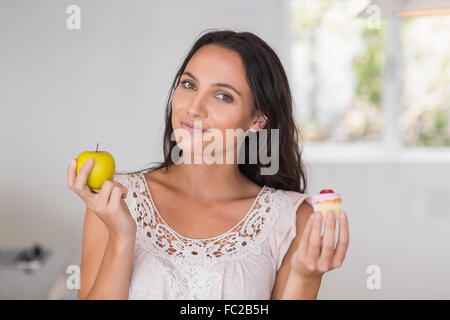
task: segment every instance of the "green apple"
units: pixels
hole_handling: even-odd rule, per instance
[[[113,157],[109,152],[105,151],[97,151],[85,151],[79,154],[77,158],[77,167],[76,172],[77,174],[84,163],[90,158],[94,158],[94,164],[88,176],[87,183],[88,187],[92,189],[100,189],[102,185],[105,180],[112,179],[115,172],[115,161]]]

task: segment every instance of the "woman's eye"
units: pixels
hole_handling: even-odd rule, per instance
[[[222,100],[229,103],[233,102],[233,98],[230,96],[226,94],[219,94],[219,96],[221,95],[225,97],[225,99],[220,99]]]
[[[224,96],[224,98],[218,98],[223,101],[221,102],[230,103],[234,101],[232,97],[230,95],[221,93],[217,96]],[[182,81],[181,80],[181,85],[182,84],[184,88],[189,89],[191,88],[188,86],[192,85],[193,88],[195,88],[190,81],[186,80]],[[187,87],[186,85],[187,83]]]
[[[190,82],[186,80],[182,81],[183,86],[188,89],[190,88],[188,87],[185,86],[186,83],[190,85],[191,85],[191,82]]]

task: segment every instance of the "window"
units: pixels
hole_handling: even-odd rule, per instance
[[[381,20],[379,26],[371,27],[365,19],[357,16],[371,3],[367,0],[290,0],[293,37],[291,45],[292,91],[302,137],[306,143],[337,146],[341,142],[347,145],[393,145],[397,148],[422,146],[431,147],[447,147],[450,143],[450,16],[438,16],[397,19],[392,27],[392,21]],[[395,71],[400,76],[392,76],[392,64],[398,67]],[[389,51],[395,61],[390,63],[388,56]],[[398,145],[389,143],[398,140]]]
[[[431,16],[427,17],[410,18],[404,21],[402,36],[404,62],[402,106],[400,123],[403,144],[407,146],[450,146],[450,16]]]

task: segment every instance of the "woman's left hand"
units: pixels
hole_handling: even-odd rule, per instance
[[[340,216],[339,223],[339,230],[336,248],[334,247],[335,241],[335,235],[336,221],[333,212],[325,218],[325,226],[324,235],[320,237],[322,222],[322,214],[319,212],[314,212],[310,217],[303,232],[297,251],[294,254],[291,261],[292,270],[297,278],[304,280],[309,280],[320,279],[325,272],[341,267],[346,254],[349,242],[348,222],[346,213]]]

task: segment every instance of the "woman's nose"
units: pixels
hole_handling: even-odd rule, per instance
[[[192,100],[187,109],[187,112],[191,118],[202,118],[206,117],[207,112],[206,107],[206,98],[202,98],[202,97],[198,95],[195,99]]]

